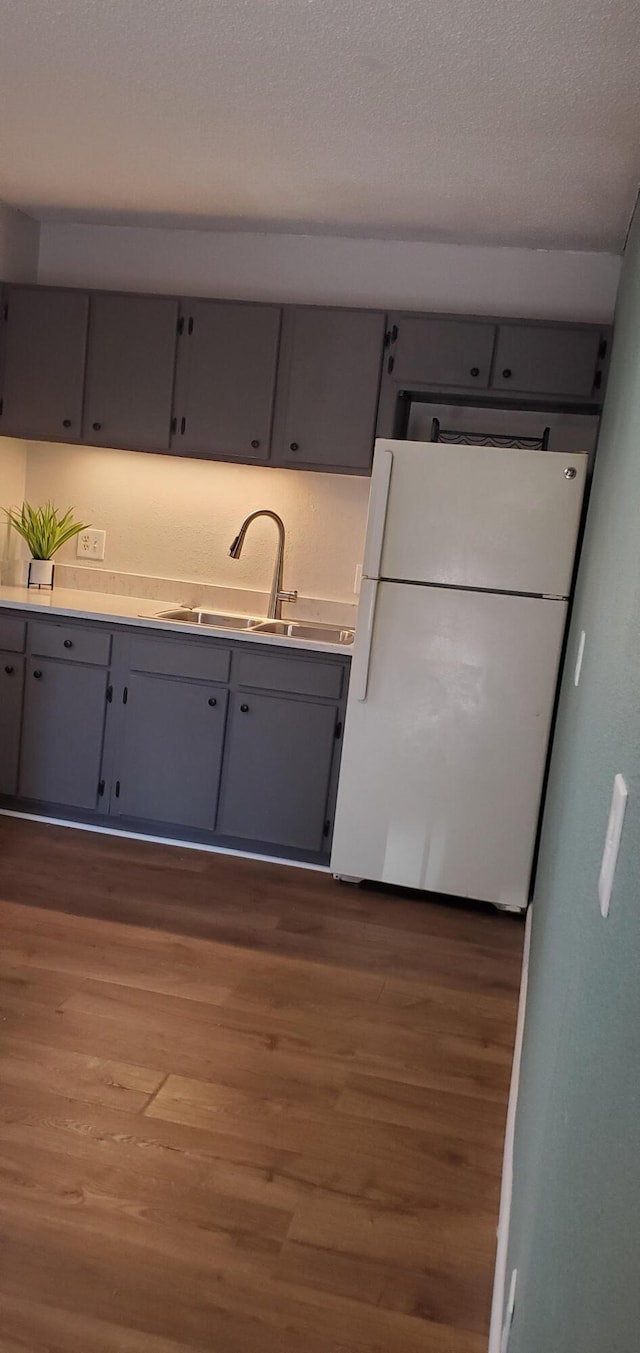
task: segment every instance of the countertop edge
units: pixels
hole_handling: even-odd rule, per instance
[[[83,603],[77,606],[60,603],[49,595],[46,601],[24,596],[24,589],[15,589],[21,593],[19,597],[5,596],[14,589],[0,587],[0,610],[32,611],[36,615],[49,615],[166,631],[175,634],[231,640],[296,651],[301,650],[331,654],[351,658],[353,647],[335,643],[222,628],[206,627],[164,619],[140,613],[127,614],[116,609],[96,609]],[[151,606],[158,603],[147,602],[143,599],[122,598],[130,605]],[[121,598],[105,594],[116,608]],[[167,610],[171,608],[171,603],[163,603]]]

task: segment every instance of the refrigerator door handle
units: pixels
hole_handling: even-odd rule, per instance
[[[370,496],[368,522],[363,564],[363,577],[378,578],[380,571],[393,459],[392,450],[377,448],[375,453]]]
[[[356,641],[353,657],[349,693],[350,697],[360,702],[366,701],[377,596],[379,583],[376,579],[363,578],[358,615]]]

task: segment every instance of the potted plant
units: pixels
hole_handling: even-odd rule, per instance
[[[86,528],[86,524],[75,522],[73,518],[73,509],[69,508],[61,515],[51,502],[36,508],[24,501],[20,510],[4,509],[10,525],[25,539],[31,554],[28,576],[28,586],[52,588],[54,572],[53,555],[69,540]]]

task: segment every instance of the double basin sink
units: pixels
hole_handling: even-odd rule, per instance
[[[217,613],[197,608],[180,608],[159,612],[152,618],[218,629],[224,629],[310,641],[341,644],[347,646],[353,644],[354,634],[353,629],[320,622],[269,619]]]

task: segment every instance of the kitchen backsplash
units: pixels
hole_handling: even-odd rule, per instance
[[[240,561],[230,560],[227,550],[245,515],[259,507],[271,508],[282,516],[287,531],[284,587],[297,589],[303,600],[319,599],[354,606],[356,569],[362,559],[369,487],[369,480],[121,451],[50,444],[28,444],[23,494],[37,504],[51,499],[63,509],[72,504],[79,518],[107,532],[105,560],[95,564],[77,561],[75,540],[57,555],[59,584],[173,601],[178,583],[179,597],[192,604],[203,598],[203,584],[218,589],[244,589],[251,607],[250,593],[262,599],[270,586],[276,542],[275,527],[268,521],[258,521],[251,527]],[[20,445],[0,440],[0,472],[2,476],[2,506],[20,499],[22,480],[11,449]],[[10,559],[6,537],[0,555]]]

